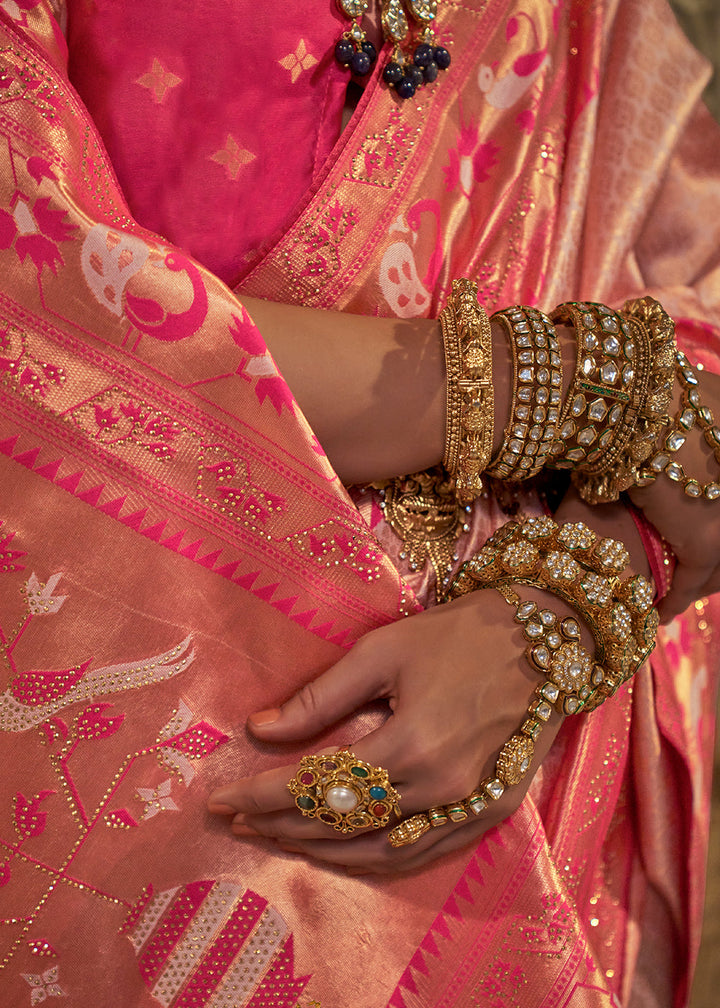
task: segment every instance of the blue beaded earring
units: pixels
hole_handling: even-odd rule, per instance
[[[382,0],[382,24],[385,40],[393,43],[392,57],[383,70],[383,80],[403,99],[411,98],[420,86],[435,81],[440,71],[450,67],[451,57],[447,49],[436,44],[433,24],[437,15],[437,0],[404,0],[410,14],[417,27],[417,43],[412,54],[405,53],[401,47],[411,29],[402,0]],[[371,70],[377,58],[376,48],[363,31],[361,21],[369,6],[369,0],[338,0],[339,7],[353,23],[336,44],[335,55],[338,62],[349,69],[356,76],[366,76]]]

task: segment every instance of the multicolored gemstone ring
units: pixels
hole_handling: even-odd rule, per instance
[[[399,817],[401,813],[398,806],[401,796],[390,783],[387,771],[363,762],[346,748],[329,755],[311,755],[302,757],[297,773],[288,783],[288,788],[295,797],[295,804],[304,816],[317,819],[343,833],[350,833],[357,829],[378,829],[386,826],[392,813]]]

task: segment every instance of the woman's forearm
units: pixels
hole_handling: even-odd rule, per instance
[[[445,363],[439,321],[424,319],[405,320],[346,314],[243,298],[243,303],[258,326],[273,357],[340,477],[347,483],[365,482],[422,470],[442,461],[445,433]],[[493,326],[495,393],[495,450],[499,447],[509,412],[511,366],[507,342],[500,327]]]

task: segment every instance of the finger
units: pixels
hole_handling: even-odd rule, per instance
[[[234,818],[230,829],[237,835],[243,835],[243,831],[247,829],[258,835],[275,840],[279,843],[318,840],[337,839],[343,844],[350,840],[354,841],[360,836],[376,832],[371,829],[356,829],[352,833],[342,834],[331,827],[314,818],[303,816],[295,809],[288,811],[284,811],[260,815],[239,815]]]
[[[296,807],[295,798],[287,786],[299,771],[299,764],[269,770],[215,789],[208,798],[208,810],[215,814],[242,814],[250,816],[260,816],[269,813],[292,809],[300,819],[301,814]],[[384,769],[389,765],[386,761],[396,747],[398,739],[384,726],[353,745],[353,753],[359,760]],[[336,747],[322,749],[316,755],[330,754],[336,752]],[[319,835],[325,835],[323,830]]]
[[[368,636],[346,656],[324,673],[304,686],[282,706],[250,714],[248,725],[255,735],[267,740],[288,741],[311,737],[330,725],[335,723],[364,704],[388,694],[390,671],[382,660],[377,648],[367,644]]]
[[[212,792],[208,799],[208,809],[216,814],[246,813],[251,815],[271,812],[294,807],[294,799],[287,787],[288,781],[293,777],[298,767],[285,766],[258,774],[219,788]]]
[[[376,834],[365,834],[349,844],[332,840],[302,840],[280,841],[279,845],[282,850],[355,871],[384,874],[408,871],[434,860],[442,854],[476,842],[482,834],[495,825],[495,816],[486,820],[474,817],[461,824],[448,823],[443,826],[433,828],[414,844],[396,849],[389,844],[386,830]]]

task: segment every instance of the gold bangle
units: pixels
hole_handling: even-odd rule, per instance
[[[675,350],[674,324],[660,304],[650,297],[626,301],[619,313],[597,303],[570,303],[558,306],[552,314],[553,321],[573,323],[577,334],[577,358],[575,378],[561,417],[560,438],[555,447],[555,460],[549,464],[556,468],[574,468],[572,479],[581,497],[591,504],[617,500],[620,493],[637,483],[641,467],[651,453],[663,426],[672,394]]]
[[[456,495],[460,504],[469,504],[483,491],[481,475],[491,457],[494,426],[494,394],[492,380],[492,342],[489,318],[477,300],[477,285],[466,279],[453,280],[451,295],[440,316],[447,375],[446,424],[446,439],[443,463],[456,482]]]

